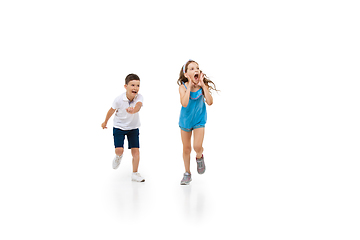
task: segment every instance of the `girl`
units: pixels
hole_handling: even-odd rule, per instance
[[[206,102],[209,106],[213,104],[213,99],[210,93],[210,90],[218,91],[214,83],[210,80],[200,71],[199,66],[195,61],[189,60],[182,66],[179,77],[177,82],[179,86],[180,100],[182,106],[180,115],[179,124],[183,146],[183,158],[186,171],[182,180],[181,181],[181,185],[188,185],[191,181],[190,163],[191,143],[191,137],[194,132],[194,139],[193,146],[196,153],[197,170],[199,174],[203,174],[206,168],[205,167],[202,144],[204,137],[204,130],[207,118],[206,106]],[[214,85],[212,87],[208,84]]]

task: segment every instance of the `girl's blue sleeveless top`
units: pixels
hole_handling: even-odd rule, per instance
[[[190,97],[189,102],[186,108],[184,107],[181,108],[180,116],[179,121],[179,126],[182,128],[191,129],[197,126],[201,125],[205,125],[207,120],[207,115],[206,106],[202,92],[202,88],[201,87],[198,91],[194,92],[190,92]],[[183,83],[186,89],[187,89],[186,85]]]

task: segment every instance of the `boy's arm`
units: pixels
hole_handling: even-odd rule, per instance
[[[139,112],[142,106],[142,102],[137,102],[134,108],[134,113],[135,113]]]
[[[106,125],[107,126],[108,119],[109,120],[116,110],[112,108],[110,108],[106,116],[106,117],[105,121],[101,124],[101,126],[103,129],[107,129]]]

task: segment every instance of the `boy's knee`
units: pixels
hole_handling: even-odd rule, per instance
[[[124,150],[124,148],[118,147],[120,148],[115,148],[115,151],[116,155],[121,156],[123,154]]]
[[[139,156],[140,152],[139,154],[139,148],[132,148],[131,151],[133,157],[135,157]]]

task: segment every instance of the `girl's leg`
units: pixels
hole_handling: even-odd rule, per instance
[[[192,131],[188,132],[181,130],[181,135],[183,146],[183,158],[186,172],[191,173],[190,170],[190,161],[191,145],[191,141]]]
[[[198,158],[198,159],[202,157],[203,150],[204,150],[202,146],[204,138],[205,128],[198,128],[193,130],[194,134],[194,149],[196,153],[196,158]]]
[[[137,172],[138,170],[138,169],[140,158],[139,148],[131,148],[131,151],[133,158],[132,162],[133,166],[133,172]]]

